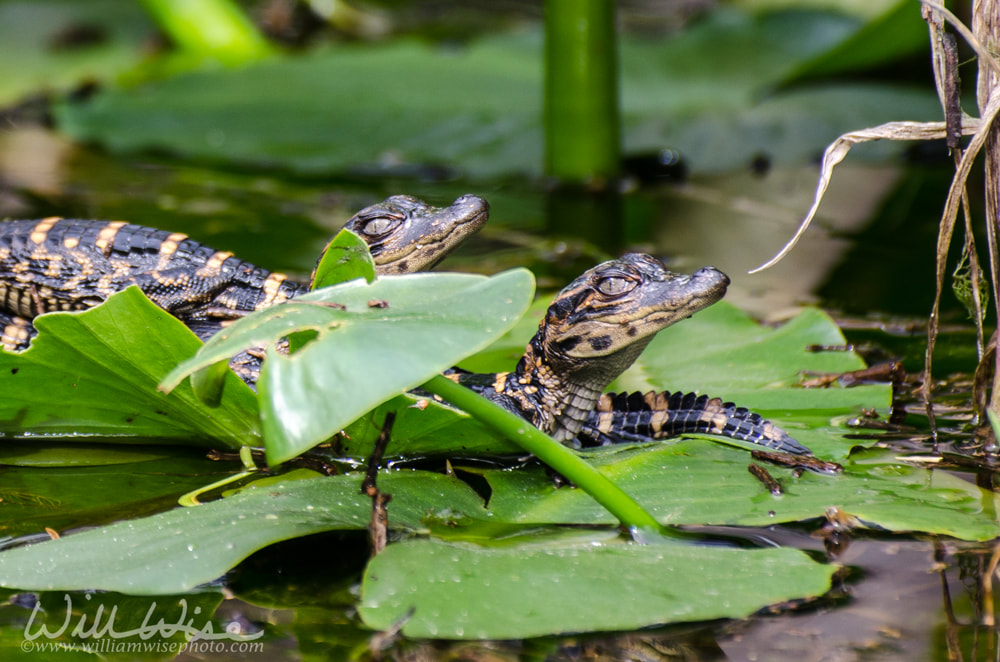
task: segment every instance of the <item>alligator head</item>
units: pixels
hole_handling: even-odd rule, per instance
[[[344,225],[367,242],[379,274],[405,274],[430,269],[466,238],[480,229],[488,218],[489,206],[486,200],[473,195],[463,195],[447,207],[434,207],[412,196],[396,195],[358,212]]]
[[[605,388],[634,361],[658,331],[722,299],[730,280],[725,274],[711,267],[701,269],[691,276],[670,272],[659,260],[645,254],[628,254],[590,269],[562,290],[550,306],[514,373],[504,378],[503,394],[513,399],[522,413],[536,425],[563,442],[573,438]]]

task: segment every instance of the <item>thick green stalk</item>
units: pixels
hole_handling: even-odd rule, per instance
[[[236,64],[268,55],[273,51],[269,44],[238,6],[230,0],[141,0],[148,10],[177,47],[189,53],[216,58],[227,63]]]
[[[620,125],[618,103],[617,49],[613,0],[546,0],[546,72],[545,95],[546,174],[562,179],[581,182],[605,181],[617,177],[620,161]]]
[[[444,377],[439,374],[421,387],[465,411],[477,419],[495,429],[588,493],[632,531],[634,536],[639,532],[687,540],[687,535],[664,528],[644,509],[616,485],[570,449],[554,440],[524,420],[464,387]]]

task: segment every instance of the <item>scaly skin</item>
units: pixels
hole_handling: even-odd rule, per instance
[[[44,312],[89,309],[129,286],[136,285],[157,305],[180,319],[203,339],[215,334],[227,321],[297,296],[309,289],[280,273],[274,273],[194,241],[181,234],[119,222],[51,218],[0,223],[0,343],[8,350],[23,350],[35,334],[31,319]],[[394,196],[360,211],[345,225],[368,242],[379,273],[402,273],[429,268],[487,221],[489,205],[481,198],[466,195],[444,208],[435,208],[409,196]]]
[[[646,393],[606,393],[601,396],[595,409],[590,412],[577,438],[582,447],[597,446],[615,443],[644,442],[676,436],[687,433],[703,433],[751,442],[771,449],[798,455],[807,455],[812,453],[785,431],[759,415],[733,403],[703,395],[651,391]]]

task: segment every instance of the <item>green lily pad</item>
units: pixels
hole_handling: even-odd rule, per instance
[[[854,352],[813,350],[814,347],[844,347],[847,341],[828,315],[817,309],[806,309],[790,321],[776,328],[764,327],[741,311],[723,302],[703,311],[689,323],[674,325],[658,335],[632,368],[612,385],[613,389],[630,391],[665,390],[694,391],[733,402],[758,412],[784,427],[821,457],[836,460],[846,457],[853,444],[844,442],[832,421],[860,413],[861,409],[888,409],[891,403],[891,388],[888,383],[850,387],[806,388],[800,385],[804,377],[814,374],[838,374],[864,368],[865,362]]]
[[[612,387],[619,390],[692,389],[738,400],[748,407],[762,409],[837,409],[856,405],[856,398],[839,396],[852,389],[808,390],[799,386],[802,373],[839,373],[865,368],[865,362],[851,351],[811,351],[812,346],[844,346],[846,342],[841,332],[828,315],[818,309],[808,308],[786,323],[774,328],[763,326],[735,307],[722,302],[701,312],[689,322],[675,325],[658,334],[641,357]],[[706,364],[720,366],[714,370],[704,369]],[[815,401],[799,403],[794,400],[811,399]]]
[[[214,580],[255,551],[275,542],[325,531],[367,529],[371,514],[371,499],[360,494],[361,475],[314,477],[296,480],[292,475],[276,481],[261,481],[227,498],[190,508],[180,508],[148,517],[125,521],[25,547],[0,552],[0,586],[32,590],[82,590],[98,588],[137,595],[166,594],[185,591]],[[379,488],[394,495],[391,518],[394,529],[422,529],[429,523],[487,519],[480,497],[462,482],[452,477],[424,472],[379,475]]]
[[[610,449],[591,453],[591,460],[661,522],[675,524],[761,526],[823,517],[831,507],[859,520],[858,526],[897,532],[923,532],[970,540],[987,540],[1000,535],[996,496],[952,474],[909,466],[889,459],[847,462],[843,474],[823,475],[807,472],[797,477],[792,470],[761,463],[782,486],[785,494],[776,497],[746,469],[751,461],[744,452],[695,439],[683,439],[652,446]],[[491,486],[490,509],[496,520],[519,524],[614,523],[614,519],[582,491],[557,487],[544,471],[489,471],[482,473]]]
[[[871,67],[877,63],[890,61],[903,53],[915,53],[927,47],[926,23],[908,0],[883,3],[882,11],[873,15],[872,20],[834,48],[809,61],[798,63],[787,79],[803,78],[811,76],[831,75]]]
[[[569,541],[547,542],[543,539],[523,544],[483,547],[428,540],[414,540],[392,545],[370,562],[365,573],[359,613],[367,626],[383,631],[401,623],[403,635],[420,638],[474,639],[506,639],[595,630],[629,630],[665,623],[744,617],[767,605],[826,593],[836,567],[817,564],[799,550],[777,548],[754,550],[675,544],[636,545],[592,533]]]
[[[17,396],[4,398],[0,404],[0,435],[7,437],[55,436],[83,441],[131,441],[140,436],[148,443],[164,442],[232,448],[260,442],[255,395],[233,374],[226,375],[224,396],[217,407],[204,406],[186,383],[169,395],[158,392],[155,387],[178,362],[192,355],[202,343],[187,327],[150,302],[137,288],[131,287],[91,310],[80,313],[51,313],[35,319],[39,334],[24,353],[0,353],[0,390]]]
[[[344,429],[344,434],[336,439],[335,452],[338,457],[365,458],[369,456],[381,432],[382,423],[389,412],[395,415],[394,432],[384,454],[390,458],[503,456],[514,456],[524,452],[521,448],[465,413],[449,405],[421,396],[404,394],[391,399],[360,417]]]
[[[327,439],[377,405],[420,384],[494,340],[515,323],[530,303],[534,283],[530,272],[519,268],[490,278],[456,274],[418,274],[380,278],[369,285],[359,280],[316,291],[242,319],[214,336],[194,358],[182,364],[164,380],[167,388],[173,387],[187,375],[232,356],[244,348],[274,341],[294,331],[313,330],[318,337],[290,355],[271,351],[260,376],[259,386],[268,462],[276,465]]]
[[[476,41],[460,52],[410,42],[332,48],[296,58],[274,59],[236,71],[194,72],[134,89],[105,89],[84,103],[62,103],[55,113],[59,129],[77,140],[96,141],[118,151],[156,149],[203,160],[281,166],[304,174],[411,171],[414,164],[447,165],[476,178],[515,174],[539,175],[542,162],[542,37],[534,31]],[[817,61],[816,67],[827,72],[834,65],[819,63],[824,54],[849,44],[870,22],[834,12],[784,11],[754,14],[723,7],[713,11],[672,40],[623,38],[621,47],[623,140],[627,152],[680,148],[694,172],[744,167],[755,154],[768,153],[774,162],[799,163],[816,156],[831,139],[849,130],[894,119],[933,119],[941,114],[933,90],[917,91],[888,83],[861,85],[828,82],[818,89],[824,103],[795,91],[773,90]],[[898,39],[880,41],[886,48],[869,54],[867,62],[878,63],[925,48],[926,32],[908,21],[889,24]]]

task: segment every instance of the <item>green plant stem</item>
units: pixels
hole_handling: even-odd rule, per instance
[[[620,123],[618,101],[617,51],[613,0],[546,0],[546,64],[545,97],[546,171],[551,176],[579,182],[611,179],[618,175],[620,160]]]
[[[230,64],[237,64],[268,55],[273,52],[271,46],[236,4],[229,0],[141,0],[147,9],[177,47],[189,53],[216,58]]]
[[[204,494],[247,477],[259,471],[252,457],[252,448],[248,446],[242,446],[240,450],[239,454],[245,470],[237,474],[229,476],[185,494],[178,499],[178,504],[184,507],[192,507],[200,505],[199,497]]]
[[[610,512],[636,536],[637,532],[653,532],[662,536],[687,540],[688,536],[662,527],[655,518],[610,480],[568,448],[557,442],[523,419],[439,374],[423,385],[422,388],[448,401],[498,431],[585,491]]]

